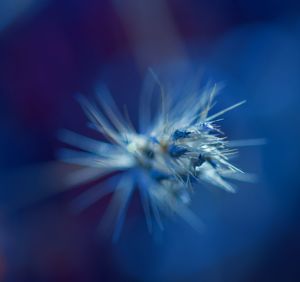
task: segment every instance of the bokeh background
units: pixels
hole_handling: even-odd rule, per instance
[[[300,163],[299,128],[300,78],[300,2],[291,0],[124,0],[0,0],[0,281],[19,282],[70,281],[74,282],[115,281],[199,281],[207,282],[300,281],[300,186],[299,175]],[[97,232],[97,226],[110,197],[105,198],[78,216],[69,210],[70,201],[88,187],[84,186],[65,191],[64,179],[73,168],[56,161],[56,152],[62,145],[57,140],[57,132],[62,128],[67,128],[89,135],[93,134],[86,127],[86,119],[74,97],[79,91],[91,97],[98,82],[106,84],[119,105],[126,104],[134,124],[138,118],[138,100],[143,79],[149,66],[155,69],[162,81],[170,84],[184,95],[184,83],[194,78],[224,82],[226,86],[218,97],[217,110],[245,99],[247,104],[226,115],[221,125],[231,139],[256,138],[267,138],[267,144],[260,147],[243,148],[236,163],[242,168],[259,176],[256,184],[238,184],[239,192],[234,196],[210,187],[197,190],[192,207],[206,225],[206,231],[201,236],[180,220],[165,220],[166,230],[153,236],[148,234],[141,206],[137,200],[133,200],[120,241],[115,244]]]

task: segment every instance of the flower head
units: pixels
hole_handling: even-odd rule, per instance
[[[66,130],[60,135],[63,141],[76,147],[81,150],[64,150],[63,160],[84,166],[83,170],[76,175],[79,183],[110,174],[110,179],[118,182],[115,186],[99,184],[89,190],[79,200],[79,208],[84,209],[107,193],[115,192],[110,209],[117,209],[115,239],[119,236],[128,204],[132,194],[135,189],[139,190],[146,217],[148,226],[150,230],[154,220],[162,229],[161,214],[177,214],[197,229],[201,228],[201,223],[188,207],[193,193],[199,187],[198,183],[206,182],[229,192],[234,192],[235,188],[225,179],[230,178],[243,179],[243,172],[230,162],[230,158],[237,152],[226,139],[217,124],[217,118],[224,113],[241,105],[244,101],[236,104],[220,112],[209,115],[212,106],[213,100],[219,89],[218,85],[208,87],[201,93],[192,93],[182,97],[173,97],[166,92],[157,78],[153,73],[154,79],[160,88],[160,105],[155,115],[151,111],[151,91],[142,95],[140,110],[140,125],[139,131],[135,130],[131,124],[120,112],[107,90],[103,86],[99,93],[97,103],[92,103],[80,95],[79,101],[90,121],[93,128],[98,131],[106,138],[106,142],[91,139]]]

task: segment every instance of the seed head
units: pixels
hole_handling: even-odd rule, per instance
[[[150,111],[151,93],[142,94],[140,109],[140,121],[139,130],[134,129],[130,122],[121,114],[109,93],[104,87],[99,91],[96,104],[79,95],[79,101],[93,127],[105,137],[107,141],[94,140],[66,130],[60,135],[62,141],[80,149],[78,150],[64,150],[62,157],[64,161],[78,164],[84,167],[76,176],[76,184],[110,175],[109,179],[117,182],[115,186],[102,184],[98,184],[85,192],[77,201],[78,210],[82,210],[95,202],[108,193],[114,192],[111,205],[108,209],[117,212],[114,239],[118,238],[124,219],[129,201],[135,188],[139,191],[149,230],[152,228],[152,224],[156,223],[162,228],[161,214],[167,215],[176,214],[183,218],[196,229],[201,229],[201,223],[188,207],[194,192],[201,188],[201,183],[209,183],[231,193],[235,192],[234,188],[226,179],[231,178],[243,180],[248,177],[230,162],[231,157],[237,153],[227,140],[217,125],[217,117],[243,104],[243,101],[210,116],[213,100],[219,89],[217,84],[211,87],[207,87],[202,93],[188,94],[181,98],[175,98],[164,90],[160,82],[154,77],[160,88],[161,101],[159,109],[155,115]]]

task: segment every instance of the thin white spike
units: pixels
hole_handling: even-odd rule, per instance
[[[156,205],[155,201],[151,198],[150,197],[150,202],[154,217],[161,231],[162,230],[163,232],[164,228],[164,227],[162,223],[161,217],[157,206]]]
[[[139,111],[139,128],[141,132],[142,133],[146,133],[147,130],[149,130],[151,119],[151,109],[152,97],[154,90],[155,83],[149,71],[144,82],[141,95]]]
[[[71,208],[72,212],[78,214],[80,213],[94,204],[100,200],[105,196],[113,192],[115,188],[114,186],[110,185],[106,182],[101,182],[89,188],[84,192],[74,199],[71,203]]]
[[[115,131],[101,114],[101,112],[95,108],[92,104],[83,97],[78,95],[78,99],[83,109],[92,122],[94,122],[100,132],[101,132],[109,139],[115,143],[119,144],[121,146],[123,145],[119,138],[118,134]]]
[[[139,189],[140,193],[140,196],[144,212],[146,220],[147,227],[149,232],[151,233],[152,231],[152,220],[151,215],[149,202],[150,200],[148,193],[149,192],[144,190],[146,189],[141,188]]]
[[[72,172],[66,176],[65,183],[66,187],[75,187],[84,183],[85,183],[99,179],[109,174],[115,170],[110,169],[112,168],[107,169],[103,169],[95,168],[87,167],[89,168],[85,168]]]
[[[177,203],[176,207],[173,209],[176,214],[177,214],[184,220],[193,228],[197,231],[201,233],[203,232],[205,227],[202,221],[188,208],[185,205]]]
[[[222,115],[227,112],[232,110],[240,106],[245,103],[246,103],[246,100],[244,100],[225,109],[207,118],[206,121],[210,121],[221,115]]]
[[[129,127],[126,124],[123,120],[123,119],[114,101],[109,92],[106,88],[102,87],[100,91],[97,94],[98,100],[101,105],[107,116],[111,122],[120,133],[122,133],[130,131]],[[100,96],[102,95],[103,97]]]
[[[111,144],[99,141],[82,135],[66,129],[64,129],[59,131],[58,136],[59,140],[60,140],[65,143],[73,146],[88,152],[95,153],[104,153],[113,148]]]
[[[233,147],[237,147],[254,146],[258,146],[265,145],[267,142],[267,140],[263,138],[259,138],[257,139],[252,139],[236,140],[228,141],[228,146]]]

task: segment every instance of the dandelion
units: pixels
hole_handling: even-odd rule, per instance
[[[213,101],[220,88],[217,84],[206,88],[201,95],[194,93],[175,98],[167,93],[155,74],[151,72],[153,81],[160,87],[160,104],[156,113],[152,113],[150,105],[153,98],[151,87],[146,88],[141,98],[139,124],[139,132],[134,128],[126,115],[121,114],[107,89],[102,87],[94,103],[79,95],[79,102],[89,119],[91,126],[103,135],[107,141],[94,140],[67,130],[62,131],[59,138],[64,142],[80,150],[63,149],[61,157],[64,161],[85,167],[76,174],[72,180],[78,184],[107,176],[106,181],[117,182],[115,186],[102,183],[96,185],[88,190],[76,200],[78,210],[83,210],[99,200],[106,194],[113,193],[111,203],[108,208],[110,214],[114,213],[116,222],[113,239],[117,239],[120,234],[126,213],[127,208],[134,191],[138,189],[149,230],[156,224],[163,230],[161,215],[169,215],[176,214],[198,230],[202,228],[202,224],[189,208],[192,195],[200,187],[199,183],[209,183],[231,193],[235,193],[235,189],[226,179],[248,180],[249,175],[244,173],[230,162],[231,157],[237,154],[237,150],[233,148],[234,142],[229,143],[217,124],[219,117],[229,111],[243,104],[245,100],[210,116],[210,111],[213,106]],[[244,142],[236,142],[236,146],[251,145],[249,139]]]

